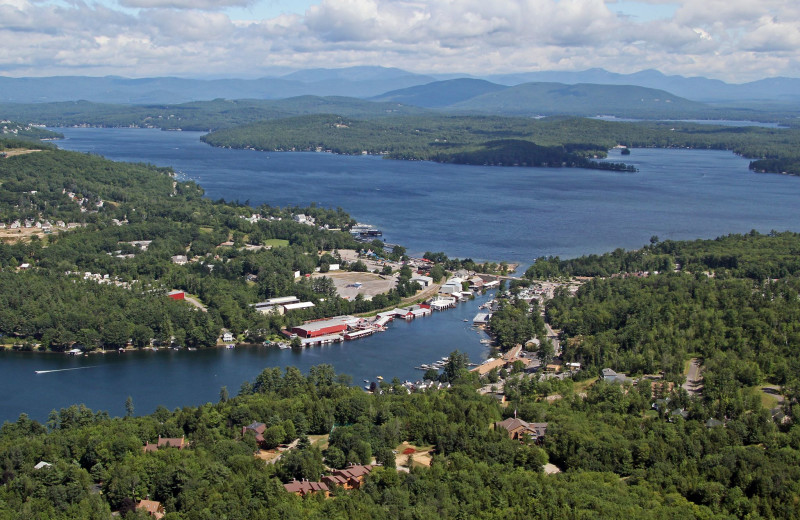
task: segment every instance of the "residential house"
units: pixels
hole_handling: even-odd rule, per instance
[[[256,422],[255,421],[249,425],[242,428],[242,437],[250,431],[254,436],[259,448],[263,448],[265,445],[265,439],[263,435],[267,428],[264,423]]]
[[[371,472],[375,465],[351,465],[348,468],[334,471],[331,475],[324,476],[321,481],[330,485],[337,485],[347,489],[358,489],[362,484],[366,476]]]
[[[163,438],[159,435],[157,443],[148,443],[142,448],[144,453],[154,452],[162,448],[173,447],[181,450],[189,446],[183,435],[181,438]]]
[[[294,480],[288,484],[284,484],[285,491],[301,496],[301,497],[312,493],[322,492],[326,498],[330,496],[330,491],[328,486],[322,482],[312,482],[305,480],[300,481]]]
[[[602,371],[603,378],[605,382],[612,383],[618,383],[635,382],[632,378],[627,377],[624,373],[617,373],[612,369],[608,368],[604,368]]]
[[[156,501],[148,500],[141,500],[136,506],[136,510],[143,510],[152,517],[158,519],[156,520],[163,518],[165,515],[165,511],[163,506],[160,502]]]
[[[526,438],[538,443],[543,442],[547,429],[548,423],[529,423],[515,417],[495,423],[495,428],[503,428],[508,431],[509,437],[513,440],[522,440]]]

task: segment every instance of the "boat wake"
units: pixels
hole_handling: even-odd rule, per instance
[[[41,374],[57,372],[66,371],[78,370],[91,368],[95,368],[98,366],[85,366],[87,367],[83,367],[69,368],[64,369],[42,370],[36,370],[35,373],[37,374]]]

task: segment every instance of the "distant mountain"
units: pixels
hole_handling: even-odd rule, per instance
[[[441,108],[465,101],[481,95],[507,89],[508,87],[483,80],[462,78],[435,82],[391,91],[369,99],[374,101],[389,102],[394,102],[428,108]]]
[[[618,117],[655,118],[673,117],[677,114],[686,117],[691,114],[700,115],[709,109],[705,105],[678,97],[664,91],[634,86],[600,85],[587,84],[567,85],[559,83],[528,83],[481,95],[448,107],[449,111],[487,113],[505,115],[555,115],[559,114],[584,116],[607,115],[614,115]]]
[[[280,99],[303,95],[326,96],[344,96],[364,98],[374,96],[390,90],[433,82],[432,77],[410,73],[402,70],[377,67],[353,67],[342,69],[318,69],[299,72],[276,78],[203,80],[166,77],[133,79],[110,76],[104,77],[70,77],[16,78],[0,77],[0,102],[23,103],[34,103],[85,100],[98,103],[133,104],[171,104],[218,99]]]
[[[620,74],[607,71],[603,69],[596,68],[578,72],[560,71],[549,71],[487,76],[486,80],[507,85],[515,85],[530,82],[556,82],[568,84],[588,83],[614,85],[633,85],[664,90],[678,96],[696,101],[707,102],[751,101],[785,101],[800,102],[800,78],[770,78],[742,84],[731,84],[718,80],[701,77],[687,77],[676,75],[667,76],[657,70],[646,70],[630,74]]]

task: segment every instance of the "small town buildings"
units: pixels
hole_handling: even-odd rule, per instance
[[[159,435],[157,443],[148,443],[142,448],[144,453],[154,452],[162,448],[172,447],[181,450],[189,446],[183,435],[181,438],[163,438]]]
[[[542,442],[546,434],[548,423],[529,423],[515,417],[495,423],[495,428],[502,428],[506,430],[512,440],[522,440],[526,438],[538,443]]]
[[[163,506],[160,502],[156,501],[148,500],[141,500],[136,506],[136,510],[143,510],[152,517],[158,520],[165,516],[165,510]]]

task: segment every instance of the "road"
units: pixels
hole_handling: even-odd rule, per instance
[[[697,358],[692,358],[686,375],[686,382],[681,386],[691,395],[699,395],[702,390],[701,359]]]
[[[204,312],[207,312],[207,309],[200,301],[193,297],[186,295],[185,295],[184,299],[191,304],[199,309]]]

